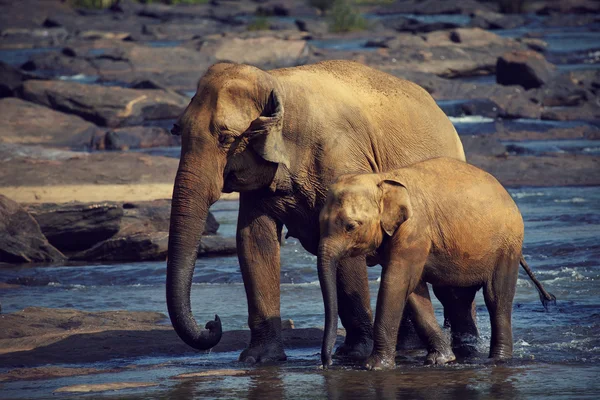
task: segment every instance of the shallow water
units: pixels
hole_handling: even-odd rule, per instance
[[[400,367],[393,372],[373,373],[346,370],[340,367],[324,372],[317,369],[319,358],[317,348],[288,351],[289,361],[280,366],[251,369],[249,375],[182,381],[169,379],[172,375],[206,369],[245,367],[235,362],[238,353],[202,354],[191,357],[148,357],[126,361],[139,367],[131,372],[56,379],[42,382],[19,382],[4,384],[3,389],[7,397],[40,397],[57,387],[81,383],[121,381],[158,381],[160,387],[122,392],[134,397],[192,395],[204,398],[255,398],[259,396],[290,398],[354,398],[358,397],[393,398],[400,396],[453,398],[457,396],[472,398],[502,397],[547,398],[591,398],[600,388],[596,378],[600,372],[600,286],[600,189],[593,187],[559,187],[555,188],[523,188],[510,190],[524,217],[526,229],[524,252],[527,260],[541,281],[559,300],[545,313],[535,290],[524,273],[520,273],[513,315],[515,361],[505,366],[490,366],[485,358],[490,338],[489,320],[481,294],[477,296],[481,356],[468,362],[440,368],[421,367],[423,352],[411,353],[398,359]],[[166,312],[164,297],[165,262],[142,262],[135,263],[87,266],[15,267],[0,270],[0,281],[27,284],[19,289],[0,290],[3,312],[13,312],[29,306],[68,307],[91,311],[123,309]],[[236,256],[198,259],[191,296],[196,318],[203,321],[216,313],[220,315],[225,330],[248,328],[244,290]],[[282,249],[281,317],[293,319],[297,328],[323,326],[323,308],[316,270],[316,258],[304,251],[296,240],[288,239]],[[219,201],[212,208],[223,236],[234,236],[238,202]],[[369,269],[373,305],[378,287],[379,266]],[[441,305],[434,299],[438,321],[442,320]],[[123,361],[116,360],[99,366],[122,365]],[[158,368],[150,366],[165,363]]]

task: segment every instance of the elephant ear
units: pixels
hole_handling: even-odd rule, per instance
[[[392,236],[396,231],[400,225],[412,216],[412,208],[408,192],[405,186],[401,183],[394,180],[387,179],[382,181],[379,185],[382,191],[381,206],[381,226],[388,236]]]
[[[284,109],[280,95],[275,88],[270,94],[264,109],[260,116],[252,122],[249,129],[250,137],[250,143],[254,150],[263,158],[268,161],[275,163],[281,163],[289,168],[289,156],[282,136]]]

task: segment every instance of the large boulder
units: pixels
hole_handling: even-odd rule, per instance
[[[25,208],[36,220],[50,243],[65,253],[83,252],[73,257],[77,259],[94,260],[140,260],[161,258],[164,249],[163,242],[163,234],[168,234],[171,208],[171,200],[160,200],[122,203],[118,202],[52,204],[54,203],[30,204]],[[219,226],[213,214],[209,212],[203,235],[216,235]],[[208,251],[216,251],[214,244]],[[93,251],[82,252],[93,247]]]
[[[107,203],[97,204],[36,204],[30,205],[26,208],[39,224],[44,234],[52,244],[63,252],[70,252],[83,250],[111,237],[119,231],[121,220],[124,214],[123,208],[115,204]]]
[[[95,125],[75,115],[71,115],[53,110],[45,106],[15,98],[0,99],[0,119],[2,123],[0,127],[0,142],[26,144],[40,144],[54,146],[68,146],[84,137],[89,141],[99,129]]]
[[[554,66],[546,61],[542,54],[529,50],[522,50],[520,51],[514,51],[506,53],[499,57],[496,64],[496,77],[497,83],[504,85],[520,85],[527,89],[537,88],[541,86],[552,78],[555,72]]]
[[[24,83],[22,93],[24,99],[69,113],[78,115],[87,120],[102,126],[114,127],[139,124],[146,120],[153,120],[177,118],[189,102],[187,98],[170,91],[156,90],[142,90],[81,84],[72,82],[31,80]]]
[[[4,196],[0,194],[0,262],[7,263],[52,262],[59,262],[65,260],[65,256],[48,242],[34,218],[18,204]]]

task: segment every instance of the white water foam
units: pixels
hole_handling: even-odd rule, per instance
[[[579,197],[573,197],[575,198],[567,199],[555,199],[554,202],[559,203],[582,203],[587,201],[583,198]]]

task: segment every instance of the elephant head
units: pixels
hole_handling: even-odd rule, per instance
[[[331,364],[331,354],[337,335],[338,308],[337,303],[337,265],[342,258],[371,254],[379,248],[386,236],[392,236],[404,221],[412,216],[412,208],[407,190],[401,182],[391,179],[383,179],[378,174],[364,174],[360,175],[343,175],[330,187],[326,203],[320,214],[320,227],[321,237],[318,254],[318,273],[325,306],[325,330],[321,355],[324,368]]]
[[[192,315],[190,296],[194,268],[199,244],[210,206],[219,199],[221,192],[244,191],[257,189],[271,184],[279,164],[289,165],[289,159],[282,133],[284,113],[284,102],[282,90],[273,76],[256,68],[244,65],[221,63],[211,67],[199,82],[195,96],[173,127],[172,134],[182,136],[182,150],[174,187],[170,223],[166,290],[167,304],[170,318],[177,333],[185,343],[197,349],[209,349],[218,343],[222,335],[221,324],[218,316],[206,324],[207,330],[201,330]]]

